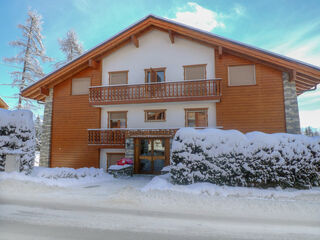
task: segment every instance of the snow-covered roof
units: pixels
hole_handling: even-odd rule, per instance
[[[214,46],[220,46],[226,49],[232,49],[232,51],[244,53],[244,55],[253,56],[258,59],[269,62],[273,65],[278,65],[289,70],[296,70],[297,74],[302,74],[300,78],[306,78],[314,83],[309,87],[302,85],[301,88],[304,91],[310,89],[320,83],[320,67],[295,59],[244,43],[226,38],[210,32],[199,29],[165,18],[150,14],[137,22],[133,24],[101,43],[86,51],[81,55],[57,69],[48,74],[38,81],[23,90],[22,95],[29,98],[40,100],[45,99],[41,92],[35,96],[35,92],[38,88],[43,87],[53,82],[62,75],[68,73],[85,62],[88,66],[88,61],[93,59],[105,52],[109,51],[135,34],[149,26],[155,26],[170,30],[181,35],[187,35],[192,34],[191,38],[196,38],[202,41],[208,42],[211,40],[200,38],[197,34],[197,36],[193,33],[198,33],[202,35],[202,37],[208,37],[212,40],[210,43]],[[190,32],[181,32],[182,29],[189,31]],[[273,61],[276,59],[283,60],[278,62]],[[163,24],[160,27],[159,22]],[[258,57],[257,53],[261,53]]]

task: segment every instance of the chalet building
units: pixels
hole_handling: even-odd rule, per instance
[[[123,156],[134,159],[134,173],[158,173],[162,167],[169,164],[170,148],[172,138],[178,129],[184,127],[235,129],[245,132],[251,131],[300,133],[299,114],[296,96],[312,89],[320,82],[320,68],[270,52],[227,39],[165,19],[150,15],[75,59],[59,69],[49,74],[23,91],[23,97],[45,102],[44,123],[40,162],[42,166],[59,167],[97,167],[106,168]]]
[[[9,107],[4,100],[0,97],[0,108],[4,109],[8,109]]]

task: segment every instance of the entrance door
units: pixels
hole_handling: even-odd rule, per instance
[[[136,164],[135,168],[137,173],[154,174],[160,174],[161,169],[165,166],[169,164],[168,154],[170,150],[169,150],[168,146],[169,142],[169,139],[161,138],[140,138],[136,140],[136,151],[135,155],[136,159]]]

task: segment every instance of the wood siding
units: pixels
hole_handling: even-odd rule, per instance
[[[96,147],[88,146],[88,128],[100,128],[100,109],[91,107],[89,104],[89,99],[88,94],[71,96],[72,78],[91,77],[91,86],[101,85],[101,74],[100,67],[96,70],[88,68],[59,84],[54,87],[53,106],[51,158],[51,167],[70,167],[74,168],[87,167],[99,167],[99,155],[100,150]]]
[[[285,122],[284,103],[283,91],[282,72],[261,64],[256,64],[250,61],[225,53],[224,52],[222,58],[218,58],[220,57],[217,50],[215,56],[216,66],[216,78],[222,78],[222,93],[221,102],[216,104],[217,126],[223,126],[223,129],[236,129],[243,132],[258,131],[262,131],[267,133],[280,132],[285,132],[286,130]],[[228,86],[228,65],[241,65],[243,64],[255,64],[256,70],[256,85],[246,86]]]
[[[255,64],[256,70],[256,85],[248,86],[236,86],[232,87],[228,86],[228,65],[254,64],[253,62],[231,55],[227,53],[223,53],[222,59],[216,52],[216,77],[222,79],[222,93],[221,102],[216,104],[217,126],[223,126],[223,129],[236,129],[243,132],[256,131],[261,131],[269,133],[276,132],[285,132],[285,124],[283,90],[282,75],[281,71],[259,64]],[[82,95],[72,96],[71,91],[72,77],[91,77],[91,86],[97,86],[101,85],[101,66],[96,70],[88,68],[62,82],[54,87],[53,109],[52,132],[51,167],[71,167],[75,168],[86,167],[99,167],[99,147],[91,146],[88,145],[88,129],[100,128],[100,121],[101,117],[100,108],[90,107],[88,94]]]

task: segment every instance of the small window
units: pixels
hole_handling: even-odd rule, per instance
[[[120,71],[116,72],[109,72],[109,85],[115,85],[128,84],[128,71]]]
[[[118,161],[125,157],[125,154],[123,153],[107,153],[107,168],[108,168],[112,165],[117,165],[117,161]]]
[[[166,119],[166,110],[145,110],[145,120],[146,122],[159,121],[165,121]]]
[[[127,126],[127,112],[109,112],[109,122],[108,127],[111,128],[126,128]]]
[[[254,85],[256,84],[255,73],[255,65],[243,65],[239,66],[229,66],[228,68],[229,86],[235,86],[250,85]]]
[[[151,68],[149,69],[145,69],[145,82],[148,83],[161,82],[165,82],[165,68]]]
[[[191,65],[183,66],[184,68],[184,79],[187,80],[193,80],[206,79],[206,64],[202,64],[200,65]]]
[[[185,109],[186,121],[186,127],[208,127],[208,110],[206,109]]]
[[[72,79],[72,95],[79,95],[88,94],[89,92],[90,82],[90,78],[76,78]]]

